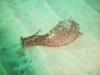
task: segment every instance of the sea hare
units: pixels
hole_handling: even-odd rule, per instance
[[[80,25],[75,21],[73,20],[68,20],[67,22],[65,21],[59,21],[59,23],[52,29],[47,33],[44,35],[39,35],[37,34],[41,31],[39,29],[38,32],[36,34],[25,38],[21,37],[22,46],[25,47],[30,47],[39,45],[44,46],[54,47],[58,47],[69,44],[80,36],[81,34],[79,31],[80,26],[79,28]]]

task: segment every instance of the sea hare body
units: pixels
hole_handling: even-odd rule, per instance
[[[80,28],[78,23],[73,20],[69,20],[68,22],[60,21],[59,22],[56,26],[56,28],[55,26],[52,30],[48,31],[50,32],[44,35],[38,35],[39,30],[35,35],[33,35],[25,38],[21,38],[22,42],[22,45],[25,47],[29,47],[39,45],[44,46],[57,47],[69,44],[70,43],[80,36],[82,34],[79,32],[79,28]]]

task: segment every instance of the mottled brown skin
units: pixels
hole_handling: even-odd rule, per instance
[[[70,43],[80,36],[80,32],[79,34],[73,33],[75,34],[70,35],[67,37],[63,37],[63,36],[58,38],[56,37],[49,38],[45,38],[42,40],[40,41],[42,42],[37,44],[39,45],[46,46],[57,47],[66,45]],[[38,38],[37,41],[38,43]]]
[[[50,38],[45,37],[45,34],[44,36],[40,35],[38,35],[38,36],[34,41],[31,39],[28,41],[23,43],[25,44],[22,46],[29,47],[38,45],[47,46],[57,47],[69,44],[70,43],[76,39],[82,34],[80,33],[76,34],[75,32],[74,34],[72,34],[67,37],[63,37],[63,36],[58,38],[54,37]],[[25,40],[26,40],[26,39],[25,38]]]
[[[69,20],[69,21],[71,25],[70,24],[69,28],[65,26],[63,26],[63,21],[62,21],[59,23],[57,23],[61,25],[56,26],[53,30],[52,29],[48,35],[48,33],[44,35],[34,35],[29,37],[23,38],[22,39],[22,45],[25,47],[30,47],[39,45],[43,46],[56,47],[57,47],[69,44],[70,43],[79,37],[81,34],[79,31],[79,24],[78,24],[74,21],[73,20]]]

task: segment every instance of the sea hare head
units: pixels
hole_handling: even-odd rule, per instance
[[[22,46],[27,47],[29,47],[34,46],[39,44],[38,41],[40,40],[36,40],[40,37],[39,36],[35,37],[37,36],[30,36],[32,37],[23,38],[21,37],[22,44],[21,42]]]
[[[33,35],[25,38],[21,37],[21,42],[22,46],[28,47],[31,46],[37,45],[37,38],[39,37],[38,34],[41,30],[39,30],[36,32],[37,33]]]

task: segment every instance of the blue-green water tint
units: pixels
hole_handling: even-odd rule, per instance
[[[0,75],[7,75],[7,73],[3,66],[0,64]]]
[[[100,13],[100,4],[99,6],[100,0],[94,0],[96,1],[90,0],[85,0],[85,2],[93,8],[99,13]]]
[[[58,0],[26,0],[28,1],[22,0],[0,0],[0,62],[2,65],[0,66],[3,70],[4,74],[5,75],[15,75],[62,75],[64,71],[66,70],[61,68],[66,68],[67,75],[75,75],[79,74],[84,75],[98,75],[100,74],[98,69],[100,69],[98,63],[100,62],[99,49],[93,46],[99,45],[93,40],[96,39],[100,39],[100,8],[100,4],[99,0]],[[76,47],[56,49],[51,48],[37,47],[23,49],[21,45],[20,36],[24,37],[32,35],[36,33],[39,28],[40,30],[41,28],[42,32],[38,34],[44,34],[46,33],[55,26],[59,20],[62,20],[70,18],[71,17],[79,23],[81,28],[80,30],[85,34],[88,34],[85,38],[89,40],[85,40],[87,44],[83,44],[85,43],[83,41],[79,41],[79,43],[74,45]],[[63,52],[60,50],[74,50],[70,53],[71,52]],[[81,63],[83,66],[82,60],[85,64],[89,64],[88,66],[86,65],[82,68]],[[94,49],[98,51],[95,51],[90,49],[90,47],[96,48]],[[57,54],[56,51],[54,53],[49,51],[57,50],[58,49]],[[93,57],[91,53],[88,53],[92,51],[94,53]],[[58,71],[62,71],[61,74],[57,74]],[[67,67],[64,66],[68,63]],[[91,46],[92,41],[94,41],[92,45]],[[92,35],[93,37],[89,36]]]

